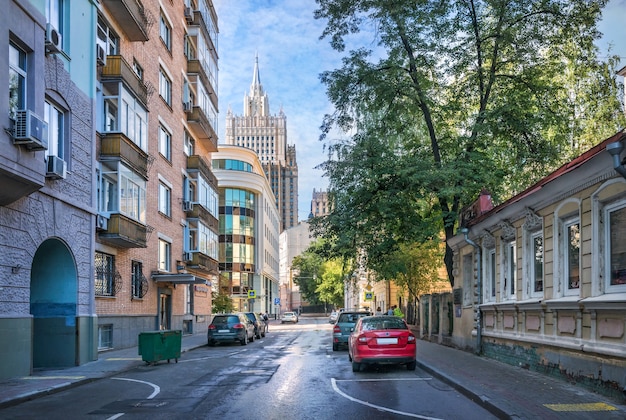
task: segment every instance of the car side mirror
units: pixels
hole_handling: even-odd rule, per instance
[[[354,332],[354,327],[351,327],[350,330],[350,332]]]

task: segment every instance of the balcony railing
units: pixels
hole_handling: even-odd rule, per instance
[[[217,143],[217,136],[209,120],[200,106],[193,106],[191,112],[187,113],[187,121],[192,132],[195,138],[201,142],[207,150],[207,152],[218,152]]]
[[[130,89],[145,107],[147,107],[148,93],[148,87],[137,75],[129,63],[120,55],[107,55],[106,64],[102,67],[101,78],[102,82],[113,81],[117,82],[122,81]]]
[[[107,230],[99,232],[99,237],[102,242],[108,243],[116,247],[123,248],[146,248],[149,229],[148,226],[142,224],[119,213],[110,215],[108,223]]]
[[[192,252],[192,260],[186,263],[187,267],[210,274],[219,275],[219,269],[218,262],[204,254],[199,252]]]
[[[143,4],[138,0],[102,0],[102,4],[107,8],[110,13],[127,36],[130,41],[139,41],[144,42],[149,40],[149,30],[154,20],[150,12],[144,8]]]
[[[219,229],[219,222],[217,218],[213,215],[203,206],[199,204],[195,203],[190,209],[186,211],[187,219],[198,219],[200,220],[215,233],[218,233]]]
[[[218,181],[216,176],[214,175],[205,159],[198,155],[192,155],[187,158],[187,170],[192,173],[197,171],[217,190]]]
[[[122,133],[106,133],[102,138],[100,152],[100,160],[104,161],[109,160],[120,160],[132,168],[147,180],[148,178],[149,155]]]

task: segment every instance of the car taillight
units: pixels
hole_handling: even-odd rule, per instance
[[[336,333],[341,333],[341,328],[339,326],[335,325],[333,329],[333,332]]]
[[[208,329],[213,330],[217,329],[216,328],[215,325],[211,324],[212,325],[209,325]]]
[[[407,341],[410,342],[415,342],[416,338],[414,335],[409,335]]]
[[[368,340],[368,337],[362,335],[358,337],[358,344],[364,345],[367,344]]]
[[[240,323],[236,324],[232,327],[235,329],[243,329],[244,327],[244,325]]]

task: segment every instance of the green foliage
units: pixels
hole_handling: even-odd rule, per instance
[[[234,308],[232,300],[229,296],[220,294],[216,294],[218,295],[214,295],[212,302],[212,313],[226,313],[233,312]]]
[[[303,253],[295,257],[292,262],[292,268],[297,274],[293,276],[293,280],[299,287],[303,299],[311,304],[329,303],[339,306],[343,303],[344,293],[344,285],[343,280],[346,276],[345,268],[346,266],[337,259],[327,259],[326,256],[328,248],[323,241],[315,241]]]
[[[330,181],[331,215],[311,221],[317,236],[327,239],[326,254],[349,262],[365,251],[370,269],[410,244],[431,242],[443,232],[446,240],[455,234],[460,209],[472,203],[482,188],[488,189],[497,202],[521,191],[581,151],[611,135],[624,126],[614,74],[617,61],[599,62],[593,41],[599,36],[596,26],[605,0],[470,1],[348,0],[319,0],[315,16],[327,22],[321,38],[329,37],[331,46],[341,52],[350,47],[340,68],[320,75],[336,111],[324,117],[322,139],[327,140],[328,159],[321,165]],[[444,261],[452,285],[452,250],[446,246]],[[346,141],[326,138],[334,128],[351,135]],[[362,31],[373,34],[374,39],[366,39]]]

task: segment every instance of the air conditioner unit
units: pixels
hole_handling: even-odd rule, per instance
[[[48,156],[46,177],[54,179],[66,179],[66,162],[61,158],[57,156],[51,156]]]
[[[193,110],[193,106],[191,101],[188,101],[183,103],[183,110],[186,112],[191,112]]]
[[[106,65],[106,57],[107,57],[105,49],[102,45],[97,44],[96,46],[97,54],[97,63],[103,66]]]
[[[186,20],[188,23],[192,23],[194,18],[194,16],[193,11],[191,7],[185,7],[184,11],[184,15]]]
[[[60,53],[62,50],[62,39],[61,35],[57,29],[49,23],[46,26],[46,36],[45,41],[46,53]]]
[[[16,111],[14,127],[13,128],[13,143],[23,145],[32,150],[47,150],[48,146],[48,124],[31,111],[29,110],[21,110]]]
[[[183,255],[183,261],[188,262],[193,260],[193,253],[191,252],[184,252]]]
[[[193,204],[191,201],[185,200],[182,205],[184,211],[191,211],[193,208]]]
[[[102,231],[106,231],[108,228],[108,222],[109,220],[106,216],[102,215],[97,215],[96,222],[96,229]]]

